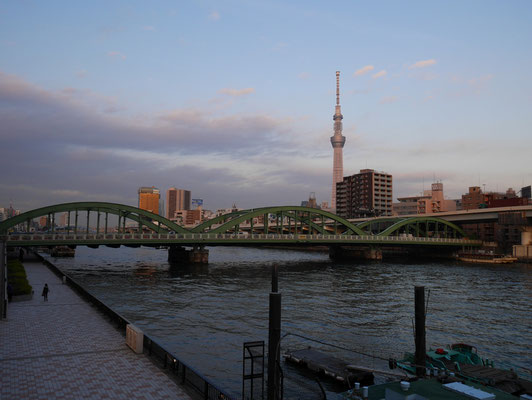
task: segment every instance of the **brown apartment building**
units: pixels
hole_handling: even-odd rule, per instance
[[[393,192],[392,183],[392,175],[370,169],[362,169],[360,173],[349,176],[343,178],[343,181],[336,184],[337,199],[336,210],[337,214],[345,218],[353,218],[371,216],[392,216],[392,196]]]

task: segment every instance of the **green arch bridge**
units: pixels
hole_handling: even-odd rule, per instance
[[[294,206],[265,207],[239,211],[218,216],[192,228],[188,229],[166,218],[132,206],[103,202],[75,202],[48,206],[29,211],[0,222],[0,239],[10,247],[47,246],[67,246],[74,247],[80,245],[95,247],[102,245],[113,247],[126,246],[170,246],[170,250],[185,247],[192,247],[197,251],[203,251],[203,246],[227,246],[231,245],[246,246],[323,246],[336,247],[343,246],[373,248],[387,247],[420,248],[449,248],[480,246],[482,242],[468,239],[464,231],[453,223],[435,217],[423,216],[411,218],[391,218],[384,221],[380,220],[377,226],[369,221],[356,225],[332,213],[317,209]],[[34,220],[46,217],[44,231],[34,232]],[[65,227],[57,227],[57,214],[62,214],[66,221]]]

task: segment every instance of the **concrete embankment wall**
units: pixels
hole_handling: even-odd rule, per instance
[[[144,354],[148,355],[154,363],[164,369],[170,377],[203,399],[234,399],[234,397],[219,388],[197,371],[181,361],[174,355],[160,344],[144,333],[143,334],[143,344]],[[82,285],[62,271],[49,260],[38,253],[35,253],[42,263],[46,265],[50,270],[62,279],[64,283],[68,285],[84,299],[97,307],[103,314],[107,316],[125,338],[126,332],[126,326],[132,323],[115,311],[102,301],[87,291]]]

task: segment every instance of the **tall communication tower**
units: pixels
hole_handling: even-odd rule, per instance
[[[346,139],[342,134],[343,125],[342,123],[343,115],[341,114],[339,80],[340,71],[336,71],[336,102],[335,113],[333,117],[334,123],[334,135],[330,138],[333,149],[333,177],[332,188],[331,209],[336,212],[336,183],[343,181],[343,149]]]

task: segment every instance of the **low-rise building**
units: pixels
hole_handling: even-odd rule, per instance
[[[450,211],[455,211],[460,209],[460,201],[458,200],[445,199],[443,191],[443,183],[438,182],[431,185],[431,190],[424,191],[422,195],[398,198],[398,203],[394,203],[393,208],[393,215],[429,214]]]

